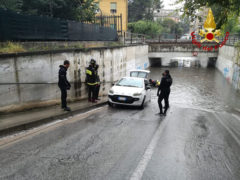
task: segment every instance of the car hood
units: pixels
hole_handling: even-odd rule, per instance
[[[128,87],[122,86],[115,86],[111,89],[114,91],[114,94],[121,95],[131,96],[135,93],[141,93],[143,90],[143,88]]]

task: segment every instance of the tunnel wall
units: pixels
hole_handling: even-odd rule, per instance
[[[211,57],[217,57],[217,52],[200,52],[199,51],[198,56],[193,56],[193,53],[191,52],[150,52],[149,55],[149,59],[160,58],[161,60],[161,65],[164,66],[170,66],[171,62],[172,59],[178,57],[191,57],[198,58],[200,62],[201,67],[206,68],[207,68],[209,59]]]
[[[240,90],[240,47],[228,46],[223,46],[221,49],[220,47],[218,59],[216,63],[216,67],[230,83],[232,83],[235,88],[235,89]]]
[[[149,67],[148,56],[148,45],[140,45],[138,46],[115,47],[107,48],[97,48],[77,50],[53,51],[46,52],[26,53],[7,55],[0,55],[0,112],[4,112],[31,108],[36,107],[56,104],[60,102],[60,92],[58,86],[57,87],[59,66],[66,59],[70,61],[71,65],[68,71],[68,79],[71,83],[72,87],[68,94],[69,100],[73,101],[87,98],[87,89],[85,83],[85,69],[88,65],[91,58],[95,58],[100,66],[99,71],[100,78],[102,82],[100,94],[106,95],[112,83],[124,76],[128,75],[131,69],[145,69]]]

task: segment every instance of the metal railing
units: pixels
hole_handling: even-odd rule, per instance
[[[95,16],[94,20],[90,22],[91,21],[87,21],[84,23],[93,24],[97,24],[104,27],[109,27],[113,29],[117,30],[118,34],[118,35],[122,36],[123,34],[122,14],[118,15],[115,15],[107,16],[100,14],[102,15],[99,15]]]
[[[190,35],[187,40],[182,38],[184,36],[177,34],[169,34],[153,35],[137,34],[135,33],[125,32],[123,37],[124,39],[124,43],[127,44],[141,44],[146,43],[150,44],[154,43],[161,44],[179,44],[177,43],[186,44],[190,44],[192,43],[192,39]],[[225,43],[225,45],[234,45],[238,42],[240,42],[240,34],[231,34],[228,36],[228,40]],[[220,44],[225,41],[225,36],[220,36],[222,37],[218,38]],[[203,38],[199,35],[195,34],[196,38],[196,39],[199,43]]]
[[[81,22],[77,22],[42,16],[37,16],[21,14],[8,10],[0,9],[0,41],[118,41],[118,36],[116,28],[111,28],[111,23],[115,24],[120,21],[118,17],[112,17],[113,22],[107,21],[109,23],[109,27],[102,26],[98,24],[89,24]]]
[[[129,32],[124,32],[123,34],[123,38],[124,44],[144,44],[146,41],[146,35],[142,34],[131,33]]]

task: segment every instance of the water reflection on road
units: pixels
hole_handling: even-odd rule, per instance
[[[170,68],[170,72],[172,76],[174,81],[170,98],[170,104],[182,107],[191,108],[201,109],[213,111],[232,111],[240,108],[240,93],[237,93],[235,89],[231,85],[223,76],[218,70],[214,69],[192,68]],[[151,79],[161,79],[161,73],[167,68],[150,68],[151,72]],[[155,92],[152,94],[155,95]]]

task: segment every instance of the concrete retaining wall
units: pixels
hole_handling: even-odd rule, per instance
[[[59,52],[61,51],[36,53],[29,54],[25,53],[14,55],[0,56],[0,112],[26,109],[36,107],[56,104],[60,102],[60,93],[57,86],[59,65],[66,59],[70,61],[71,65],[68,71],[68,78],[72,85],[72,88],[69,93],[69,100],[73,101],[86,98],[87,96],[87,90],[84,82],[85,80],[85,69],[88,65],[91,58],[95,58],[100,66],[99,69],[99,74],[102,81],[101,94],[107,94],[108,91],[112,83],[116,81],[120,78],[129,74],[129,71],[136,68],[141,69],[145,69],[149,67],[148,56],[148,45],[140,45],[142,46],[114,47],[109,49],[105,48],[94,48],[87,51],[79,50],[67,50],[67,52]],[[12,84],[2,84],[4,83],[14,83]]]
[[[217,69],[221,72],[228,81],[233,84],[233,85],[236,89],[240,90],[240,52],[239,47],[229,46],[225,46],[221,48],[220,47],[218,58],[216,65]]]

